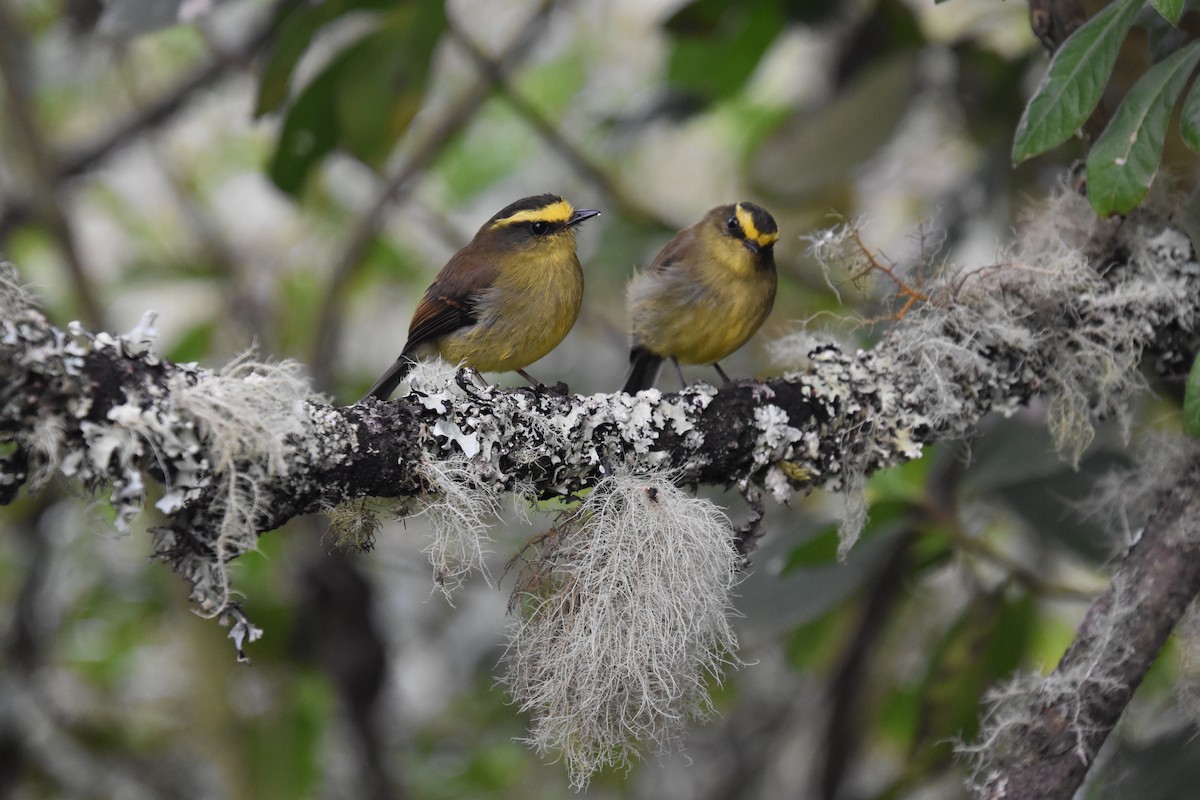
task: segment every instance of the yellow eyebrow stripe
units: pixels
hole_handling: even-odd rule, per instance
[[[777,241],[779,237],[779,232],[763,233],[758,230],[755,224],[751,213],[738,204],[735,210],[736,217],[746,238],[754,241],[761,246],[765,247]]]
[[[572,205],[564,199],[540,208],[523,210],[496,221],[493,227],[505,226],[525,222],[541,221],[549,223],[564,223],[570,220],[574,213]]]

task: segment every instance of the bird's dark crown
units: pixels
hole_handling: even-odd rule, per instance
[[[492,227],[526,221],[538,220],[555,223],[567,223],[574,212],[573,206],[560,196],[548,193],[523,198],[512,203],[494,215],[484,227]]]
[[[759,205],[748,201],[744,201],[737,204],[749,217],[757,234],[763,235],[778,234],[778,228],[773,216]],[[751,231],[747,231],[748,236]]]

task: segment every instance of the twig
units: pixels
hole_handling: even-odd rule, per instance
[[[452,22],[448,25],[451,34],[505,100],[538,134],[555,151],[583,178],[596,186],[617,209],[627,216],[643,220],[665,229],[673,229],[675,225],[652,209],[643,205],[625,191],[599,164],[566,138],[552,122],[522,96],[509,79],[501,63],[489,57],[467,33]]]
[[[893,321],[903,319],[911,308],[918,302],[929,302],[929,296],[901,278],[896,272],[894,263],[885,263],[864,243],[859,228],[853,228],[851,235],[866,265],[861,271],[850,276],[850,280],[856,284],[872,272],[879,272],[887,277],[897,286],[895,298],[907,298],[903,307],[892,315]]]
[[[1091,601],[1096,592],[1090,592],[1083,589],[1048,581],[1029,568],[998,550],[987,541],[969,534],[956,525],[950,524],[945,528],[956,547],[965,552],[991,563],[1005,571],[1011,578],[1024,585],[1035,595],[1078,601]]]
[[[272,12],[264,23],[239,46],[227,53],[223,53],[195,71],[157,99],[137,109],[91,143],[58,155],[53,161],[52,184],[58,186],[70,178],[88,171],[114,152],[134,141],[139,135],[168,121],[183,108],[195,93],[225,76],[231,67],[245,66],[274,34],[276,13]],[[13,229],[27,222],[35,213],[34,203],[26,200],[12,199],[0,210],[0,242],[4,241]],[[280,0],[280,9],[294,0]]]
[[[317,331],[310,360],[314,382],[318,388],[329,391],[332,381],[331,367],[342,336],[342,307],[346,290],[362,263],[382,224],[386,212],[408,192],[414,179],[423,174],[462,129],[469,123],[488,96],[490,86],[485,82],[480,82],[466,89],[433,129],[414,145],[407,159],[380,188],[372,204],[349,235],[335,264],[324,293],[324,301],[317,316]],[[558,0],[542,0],[531,20],[521,27],[521,32],[505,49],[498,62],[502,70],[511,69],[536,42]]]
[[[59,202],[59,168],[35,117],[32,100],[24,82],[26,42],[19,25],[4,3],[0,3],[0,75],[7,98],[6,115],[13,123],[22,141],[37,197],[36,204],[58,246],[73,283],[82,318],[95,330],[102,330],[106,327],[102,308],[95,288],[76,247],[71,226]]]

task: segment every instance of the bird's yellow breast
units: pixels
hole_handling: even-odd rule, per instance
[[[564,237],[562,241],[547,242],[532,252],[515,259],[501,270],[492,286],[477,293],[476,324],[443,338],[438,347],[441,357],[453,363],[463,362],[481,371],[509,371],[523,368],[546,355],[565,338],[578,316],[582,302],[584,279],[580,263],[574,252],[573,237]]]
[[[775,269],[761,267],[742,245],[732,243],[731,247],[705,248],[703,257],[685,259],[664,269],[642,273],[631,282],[628,292],[634,346],[643,347],[660,356],[676,358],[681,363],[708,364],[721,360],[742,346],[759,328],[769,313],[773,304],[776,286]]]

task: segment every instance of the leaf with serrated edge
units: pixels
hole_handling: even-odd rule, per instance
[[[1163,145],[1172,109],[1187,79],[1200,59],[1200,42],[1193,42],[1149,69],[1129,92],[1108,126],[1093,146],[1087,160],[1087,178],[1089,199],[1097,213],[1103,216],[1131,211],[1141,200],[1148,189],[1161,160]]]
[[[1141,5],[1140,0],[1119,0],[1097,14],[1073,33],[1058,50],[1044,78],[1024,111],[1015,136],[1012,157],[1015,164],[1058,145],[1070,138],[1084,123],[1095,107],[1112,72],[1120,46]]]

